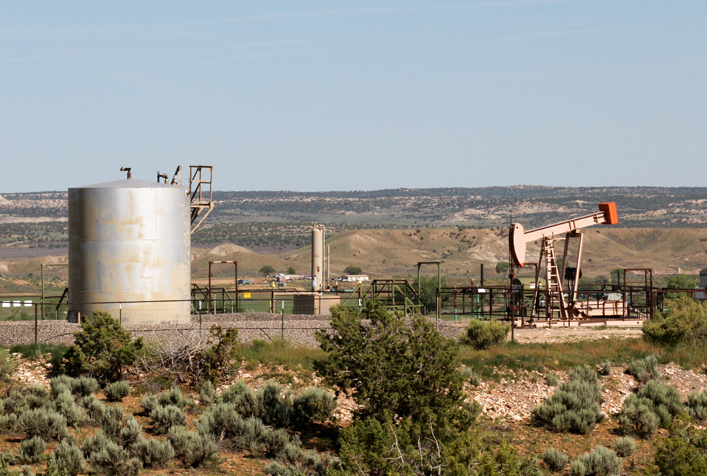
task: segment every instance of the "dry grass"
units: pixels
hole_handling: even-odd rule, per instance
[[[509,343],[483,351],[476,351],[463,347],[458,356],[459,363],[471,368],[485,379],[499,379],[505,369],[535,371],[543,373],[546,369],[554,370],[567,369],[583,364],[598,365],[604,360],[608,360],[614,364],[624,364],[633,359],[641,358],[648,354],[658,354],[661,363],[675,362],[686,369],[703,367],[707,362],[707,345],[698,348],[692,347],[663,348],[650,344],[639,338],[632,339],[608,339],[560,343],[526,344]]]

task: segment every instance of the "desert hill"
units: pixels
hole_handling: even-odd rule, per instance
[[[506,230],[488,229],[429,229],[401,230],[378,229],[341,232],[328,240],[332,275],[340,275],[348,265],[362,266],[363,271],[375,277],[405,276],[416,273],[417,261],[442,260],[443,273],[450,276],[475,276],[479,274],[479,265],[483,262],[489,275],[493,275],[496,263],[509,260]],[[587,276],[608,276],[613,268],[652,268],[657,275],[696,274],[707,265],[707,255],[701,247],[699,240],[707,237],[707,229],[659,229],[594,227],[586,230],[583,269]],[[279,254],[239,251],[216,258],[210,253],[202,254],[192,262],[194,276],[205,276],[209,260],[226,259],[239,261],[239,275],[255,276],[262,265],[271,265],[280,273],[291,265],[299,273],[307,274],[310,270],[310,247]],[[529,259],[538,256],[539,244],[530,244],[527,255]],[[228,276],[231,270],[217,270],[214,274]]]

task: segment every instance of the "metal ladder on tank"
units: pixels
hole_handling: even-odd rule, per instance
[[[212,196],[212,184],[213,166],[208,166],[199,165],[197,166],[190,166],[190,174],[189,183],[190,191],[191,223],[192,227],[191,234],[199,227],[210,213],[214,207]]]

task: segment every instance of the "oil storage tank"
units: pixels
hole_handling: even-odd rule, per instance
[[[124,324],[188,323],[190,319],[190,200],[185,187],[130,179],[69,189],[68,231],[69,239],[69,316],[79,311],[85,317],[95,311],[106,311]]]

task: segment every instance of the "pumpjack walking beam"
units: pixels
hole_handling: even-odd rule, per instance
[[[568,318],[568,310],[569,306],[565,299],[562,285],[566,270],[569,239],[575,237],[580,239],[573,289],[569,295],[570,305],[576,300],[581,266],[581,257],[583,249],[583,236],[580,229],[597,224],[612,225],[618,223],[618,216],[615,203],[611,202],[599,203],[599,212],[527,231],[518,223],[512,223],[509,232],[509,245],[512,261],[516,266],[524,267],[526,259],[526,247],[528,243],[542,239],[540,256],[536,268],[536,278],[534,303],[538,302],[538,296],[540,268],[544,263],[547,282],[547,290],[546,309],[548,318],[558,317],[563,320]],[[563,257],[562,274],[558,268],[555,247],[555,242],[565,239],[565,244]]]

